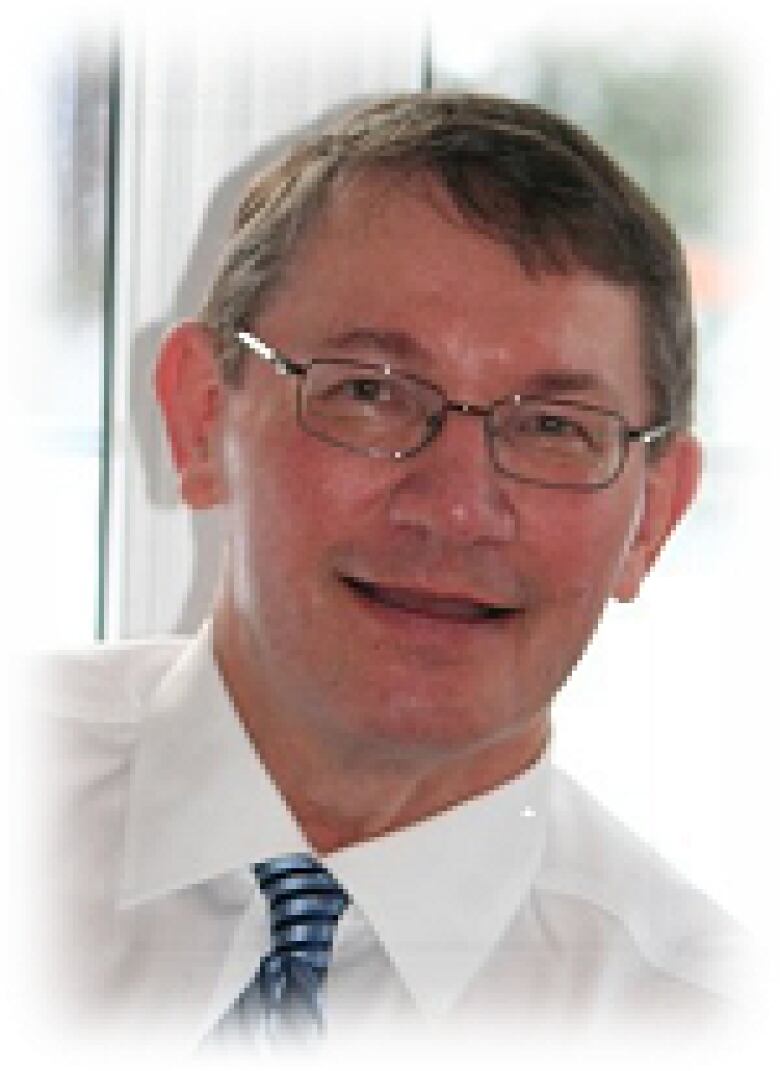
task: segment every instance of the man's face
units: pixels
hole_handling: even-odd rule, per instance
[[[644,502],[646,469],[642,446],[632,446],[625,469],[613,486],[597,491],[555,490],[524,484],[494,471],[487,452],[482,420],[452,413],[441,436],[419,454],[402,462],[358,456],[305,434],[295,419],[295,379],[276,376],[269,364],[251,360],[243,387],[228,391],[224,443],[230,549],[227,600],[249,643],[252,681],[276,712],[316,733],[389,753],[419,748],[445,753],[479,748],[522,731],[548,703],[586,646],[607,598],[622,586]],[[348,358],[391,365],[438,383],[450,398],[483,405],[504,395],[537,389],[544,376],[586,373],[588,382],[571,391],[560,385],[552,395],[618,409],[635,425],[649,418],[641,373],[638,302],[634,293],[583,271],[530,278],[508,249],[468,228],[434,183],[372,176],[339,186],[279,288],[250,330],[291,358]],[[473,619],[465,609],[472,601],[514,608],[498,619]],[[371,586],[371,597],[357,590],[353,582]]]

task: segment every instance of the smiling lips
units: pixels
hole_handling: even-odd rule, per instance
[[[519,607],[500,605],[465,597],[456,597],[400,587],[386,586],[351,577],[345,576],[341,578],[347,586],[361,597],[389,608],[427,617],[452,622],[473,623],[502,620],[519,613]]]

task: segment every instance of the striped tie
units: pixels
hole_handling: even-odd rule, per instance
[[[256,881],[270,903],[271,950],[262,960],[254,977],[226,1017],[245,1025],[250,1033],[262,1021],[270,1037],[324,1030],[322,989],[327,973],[336,925],[350,898],[324,866],[307,854],[294,854],[275,858],[254,866]]]

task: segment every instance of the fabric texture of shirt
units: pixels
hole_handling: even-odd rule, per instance
[[[636,1019],[700,1023],[728,1013],[744,942],[740,930],[710,901],[683,881],[550,761],[549,752],[526,772],[500,787],[401,830],[334,852],[323,860],[352,898],[336,933],[325,997],[329,1034],[393,1027],[426,1030],[445,1024],[493,1021],[531,1031],[550,1021],[591,1026]],[[185,1045],[197,1048],[251,978],[269,946],[266,900],[254,882],[250,866],[271,856],[313,851],[244,732],[214,661],[209,620],[194,638],[128,642],[48,657],[37,694],[55,721],[56,817],[56,992],[81,1010],[122,1026],[172,1029]]]

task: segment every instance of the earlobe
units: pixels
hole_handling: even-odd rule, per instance
[[[162,342],[155,373],[155,389],[163,414],[175,466],[180,476],[182,499],[193,508],[205,509],[224,501],[225,485],[219,442],[224,405],[224,389],[215,358],[212,336],[203,325],[191,321],[176,326]]]
[[[627,602],[636,598],[645,577],[649,572],[665,543],[692,503],[697,491],[701,474],[702,456],[700,444],[692,436],[680,434],[676,437],[662,457],[648,464],[642,513],[621,566],[617,581],[613,588],[613,596],[620,601]]]

